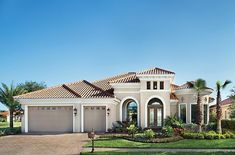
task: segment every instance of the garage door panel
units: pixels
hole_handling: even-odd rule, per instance
[[[46,106],[40,107],[42,106],[38,107],[39,106],[35,107],[29,107],[29,132],[72,132],[73,124],[73,110],[72,106],[68,106],[58,107],[59,106],[53,107]]]
[[[106,107],[104,106],[87,106],[85,107],[84,108],[84,131],[87,132],[91,131],[93,129],[97,132],[105,132],[106,130]]]

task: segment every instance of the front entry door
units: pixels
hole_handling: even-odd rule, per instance
[[[150,106],[148,108],[148,126],[149,128],[153,128],[162,127],[162,120],[163,122],[162,118],[163,120],[162,116],[163,110],[162,112],[162,107]]]

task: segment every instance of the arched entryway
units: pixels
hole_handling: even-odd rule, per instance
[[[163,108],[163,103],[160,99],[156,98],[153,98],[148,102],[147,107],[147,126],[150,128],[158,128],[163,126],[164,111],[163,110],[164,106]]]
[[[121,117],[121,121],[132,122],[136,124],[137,126],[139,123],[138,124],[139,120],[138,114],[139,112],[138,107],[139,106],[137,100],[136,100],[132,98],[130,98],[123,100],[123,102],[121,104],[120,113]]]

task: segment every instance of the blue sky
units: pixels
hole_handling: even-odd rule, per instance
[[[44,81],[50,86],[83,79],[94,80],[121,73],[131,71],[137,71],[156,66],[176,72],[175,84],[181,84],[187,81],[202,78],[206,79],[209,86],[214,88],[216,80],[223,80],[228,79],[235,81],[234,63],[235,53],[235,1],[231,0],[221,1],[223,0],[161,0],[86,0],[82,1],[76,0],[64,1],[40,0],[36,1],[0,0],[0,56],[1,68],[0,81],[9,84],[13,81],[16,83],[23,82],[27,80],[39,81]],[[229,90],[234,84],[222,95],[225,97],[229,94]],[[4,107],[0,105],[0,110]]]

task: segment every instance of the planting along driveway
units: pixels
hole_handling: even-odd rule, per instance
[[[82,149],[82,145],[87,142],[87,134],[80,133],[76,134],[68,134],[46,135],[17,135],[0,137],[0,154],[3,155],[56,155],[78,155]]]

